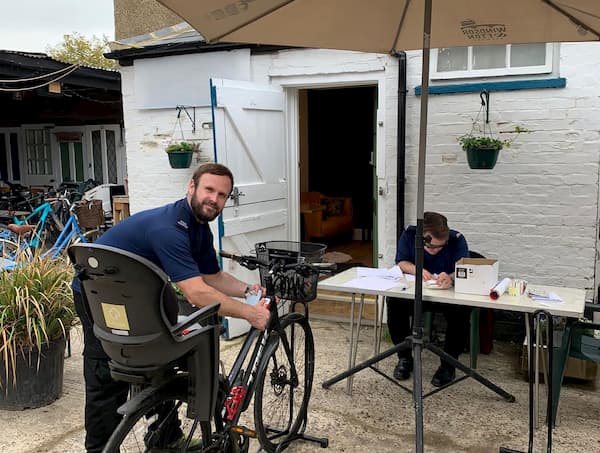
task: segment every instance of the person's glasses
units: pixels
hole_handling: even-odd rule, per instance
[[[447,239],[444,243],[440,244],[431,244],[432,238],[431,236],[426,236],[424,239],[424,245],[426,248],[434,250],[442,248],[448,244],[448,243]]]

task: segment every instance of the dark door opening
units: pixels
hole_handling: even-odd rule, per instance
[[[373,259],[375,201],[374,194],[375,131],[377,96],[377,88],[373,86],[362,87],[300,90],[300,188],[302,235],[303,239],[328,243],[328,252],[339,252],[333,259],[341,260],[341,265],[348,256],[347,264],[371,266],[377,261]],[[349,221],[347,205],[352,205]],[[314,222],[320,223],[315,227]]]

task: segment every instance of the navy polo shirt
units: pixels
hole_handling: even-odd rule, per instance
[[[198,223],[186,199],[182,199],[174,203],[137,213],[127,218],[108,230],[98,239],[95,243],[115,247],[139,255],[151,261],[163,270],[174,283],[204,274],[216,274],[220,270],[213,244],[213,236],[207,223]],[[79,280],[75,279],[73,283],[73,290],[80,291]]]
[[[437,254],[433,255],[424,250],[424,269],[432,273],[438,274],[444,272],[449,274],[455,272],[455,264],[459,259],[469,256],[468,247],[466,240],[462,234],[454,230],[450,230],[449,235],[448,244],[441,249]],[[402,234],[398,242],[395,262],[408,261],[415,264],[415,248],[416,226],[408,226]]]

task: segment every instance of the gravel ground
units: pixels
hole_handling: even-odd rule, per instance
[[[316,353],[316,371],[309,413],[307,434],[329,438],[329,452],[415,452],[415,411],[411,396],[372,370],[364,370],[355,376],[352,397],[345,393],[345,381],[336,384],[326,391],[320,383],[343,370],[347,363],[350,333],[348,324],[313,320]],[[467,379],[441,392],[426,398],[424,402],[424,428],[425,452],[467,452],[474,453],[497,452],[500,446],[526,451],[528,442],[528,386],[520,367],[519,346],[496,342],[491,355],[480,355],[478,369],[481,374],[517,398],[515,403],[509,403],[473,379]],[[84,435],[83,420],[83,385],[80,335],[75,334],[73,340],[73,355],[65,360],[64,392],[61,398],[47,407],[16,412],[0,410],[1,429],[0,452],[82,452]],[[600,396],[596,382],[566,383],[561,396],[560,424],[553,432],[553,452],[600,452]],[[425,391],[431,390],[430,379],[438,364],[438,358],[427,351],[423,353],[423,379]],[[357,361],[366,359],[372,351],[373,331],[371,327],[363,327]],[[231,363],[241,341],[221,342],[221,355],[226,365]],[[313,443],[297,442],[289,448],[290,452],[320,451],[320,447]],[[546,429],[536,429],[534,451],[545,451]],[[389,358],[379,364],[381,370],[391,374],[396,360]],[[244,423],[252,425],[250,410]],[[258,451],[258,444],[253,441],[251,451]]]

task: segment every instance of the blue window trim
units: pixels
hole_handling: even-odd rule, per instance
[[[495,82],[467,83],[459,84],[437,85],[429,86],[429,94],[443,94],[464,93],[481,92],[482,90],[495,91],[505,91],[530,89],[551,88],[562,88],[566,87],[566,78],[554,78],[550,79],[518,80],[513,81]],[[415,95],[420,97],[422,89],[420,85],[415,88]]]

